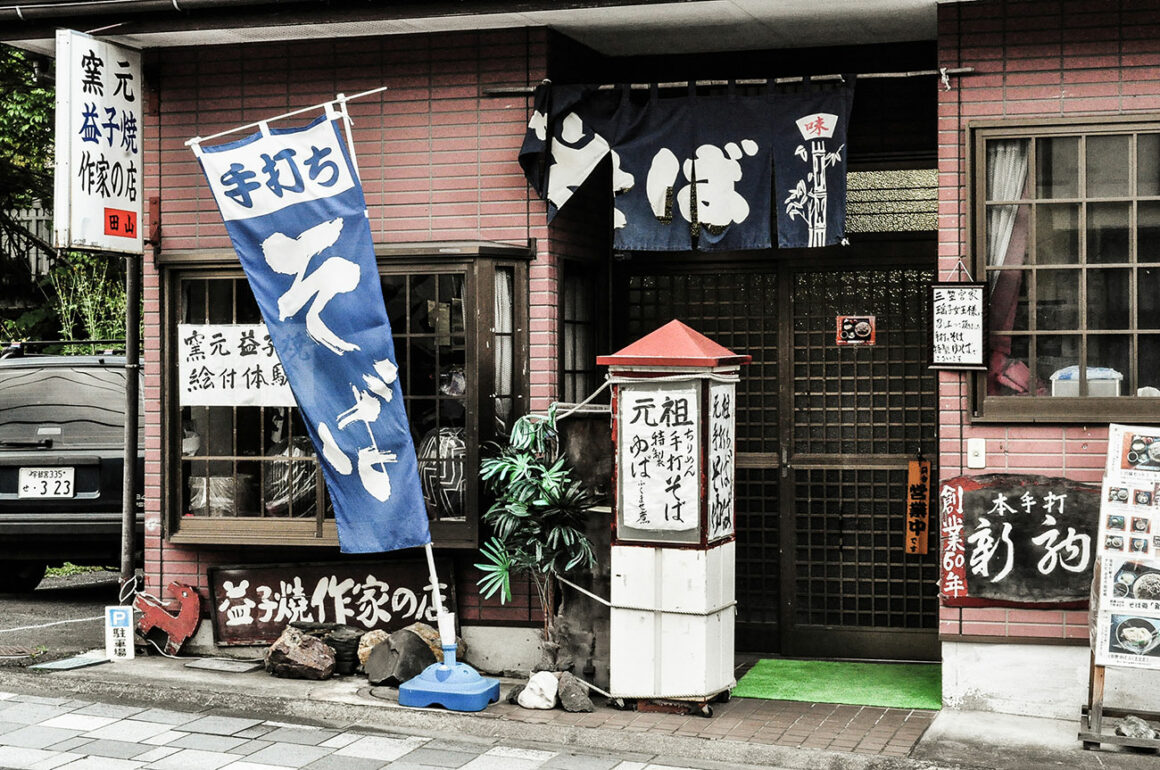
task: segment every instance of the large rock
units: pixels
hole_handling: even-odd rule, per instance
[[[357,654],[360,665],[364,667],[371,652],[376,646],[388,640],[389,635],[385,630],[379,629],[375,629],[364,634],[360,639]]]
[[[335,674],[348,675],[354,673],[358,665],[357,651],[364,631],[349,625],[334,623],[322,623],[303,621],[296,621],[289,624],[311,636],[321,639],[333,649],[335,654]]]
[[[1148,722],[1137,716],[1133,715],[1129,715],[1118,722],[1115,728],[1115,734],[1135,739],[1152,739],[1156,737],[1157,733]]]
[[[294,627],[288,626],[277,640],[267,651],[264,657],[266,671],[273,675],[284,678],[311,679],[320,680],[329,678],[333,674],[335,667],[335,655],[333,649],[320,639],[313,637]]]
[[[418,675],[427,667],[442,660],[441,647],[437,656],[429,643],[430,635],[423,633],[416,633],[416,627],[424,624],[415,624],[390,634],[387,641],[372,648],[364,665],[370,684],[396,686]],[[437,631],[435,635],[436,641],[438,637]]]
[[[559,683],[556,673],[548,671],[541,671],[532,675],[527,684],[517,698],[518,704],[524,708],[549,710],[555,708]]]
[[[567,712],[583,712],[588,713],[594,711],[594,705],[589,696],[587,686],[571,673],[562,671],[559,675],[559,690],[558,695],[561,707]]]

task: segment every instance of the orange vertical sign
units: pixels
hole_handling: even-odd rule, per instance
[[[905,552],[909,554],[926,554],[928,550],[928,541],[930,501],[930,486],[931,464],[929,460],[910,460],[908,469],[905,541]]]

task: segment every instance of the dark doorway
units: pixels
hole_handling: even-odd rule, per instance
[[[903,551],[907,462],[921,452],[929,460],[937,457],[937,376],[927,368],[927,286],[934,278],[933,246],[928,242],[901,242],[773,258],[766,253],[711,260],[702,255],[636,255],[615,265],[614,328],[622,333],[613,350],[676,318],[736,352],[753,355],[753,363],[742,370],[737,410],[737,649],[796,656],[937,660],[937,538],[931,533],[928,555],[908,555]],[[877,341],[873,346],[838,346],[835,321],[839,315],[874,315]]]

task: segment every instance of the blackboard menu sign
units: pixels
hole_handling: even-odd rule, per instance
[[[979,476],[961,476],[944,481],[939,485],[940,535],[940,593],[946,606],[974,606],[993,602],[1003,604],[1048,604],[1081,602],[1089,598],[1100,509],[1100,487],[1062,478],[1024,475],[992,474]]]
[[[953,282],[932,284],[930,300],[931,316],[931,359],[930,368],[957,370],[985,370],[986,308],[986,283]]]
[[[427,564],[424,560],[386,561],[265,565],[209,568],[209,575],[215,642],[220,645],[253,645],[274,643],[289,623],[296,621],[345,624],[364,631],[379,629],[391,632],[419,621],[434,625],[437,617]],[[455,612],[454,583],[449,560],[436,559],[436,567],[440,580],[440,590],[449,611]]]

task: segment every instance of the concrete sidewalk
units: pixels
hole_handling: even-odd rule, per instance
[[[407,731],[420,735],[459,735],[521,742],[537,746],[576,747],[629,755],[647,754],[737,765],[806,769],[979,768],[1157,768],[1157,755],[1107,747],[1101,751],[1084,751],[1077,739],[1078,713],[1075,722],[964,711],[915,711],[735,698],[724,704],[715,704],[712,718],[622,711],[599,704],[593,714],[525,710],[502,701],[476,714],[399,707],[394,688],[371,688],[362,676],[342,677],[323,682],[277,679],[261,671],[238,674],[186,667],[189,660],[151,657],[66,671],[0,668],[0,691],[157,707],[211,710],[215,713],[291,719],[329,726]]]

